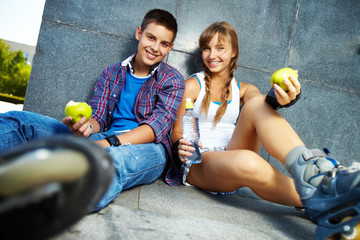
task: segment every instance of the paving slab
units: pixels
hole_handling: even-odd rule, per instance
[[[125,191],[112,203],[100,212],[88,215],[64,232],[51,240],[85,239],[218,239],[312,239],[316,226],[305,218],[305,214],[296,210],[292,207],[284,206],[265,201],[256,196],[251,190],[244,188],[232,195],[213,195],[195,188],[183,186],[171,187],[159,180],[152,184],[138,187]]]

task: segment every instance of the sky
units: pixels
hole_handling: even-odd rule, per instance
[[[36,46],[41,23],[42,19],[43,11],[46,0],[0,0],[0,39],[12,41],[33,46]]]

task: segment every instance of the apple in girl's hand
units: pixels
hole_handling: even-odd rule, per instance
[[[283,81],[285,78],[289,80],[291,83],[291,81],[289,78],[290,74],[291,75],[296,78],[298,77],[298,73],[294,70],[290,68],[284,68],[280,69],[273,74],[271,78],[271,85],[273,86],[275,83],[279,85],[284,91],[288,91],[287,87],[286,86],[283,82]]]
[[[78,122],[82,117],[86,117],[87,120],[89,120],[92,114],[92,109],[87,103],[83,102],[75,102],[72,100],[68,102],[65,108],[65,113],[66,117],[71,116],[72,118],[72,123]]]

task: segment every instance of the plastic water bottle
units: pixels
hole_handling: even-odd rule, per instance
[[[193,152],[191,157],[186,157],[187,161],[193,164],[200,163],[201,161],[201,154],[198,145],[199,140],[200,136],[199,129],[199,124],[197,116],[194,114],[193,109],[193,103],[191,102],[191,98],[187,98],[186,100],[185,107],[185,114],[183,115],[182,122],[183,134],[183,138],[191,142],[193,147],[195,148],[195,151]]]

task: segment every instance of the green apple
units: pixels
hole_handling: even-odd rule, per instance
[[[86,117],[87,120],[89,120],[92,114],[92,109],[87,103],[83,102],[75,102],[72,100],[68,102],[65,108],[65,114],[67,117],[70,116],[72,117],[72,123],[78,122],[82,117]]]
[[[291,83],[291,81],[289,78],[290,74],[291,75],[296,78],[298,77],[298,73],[294,70],[290,68],[283,68],[281,69],[280,69],[273,74],[271,78],[271,85],[273,86],[275,83],[279,85],[284,91],[288,91],[287,87],[286,86],[283,82],[284,79],[288,79]]]

